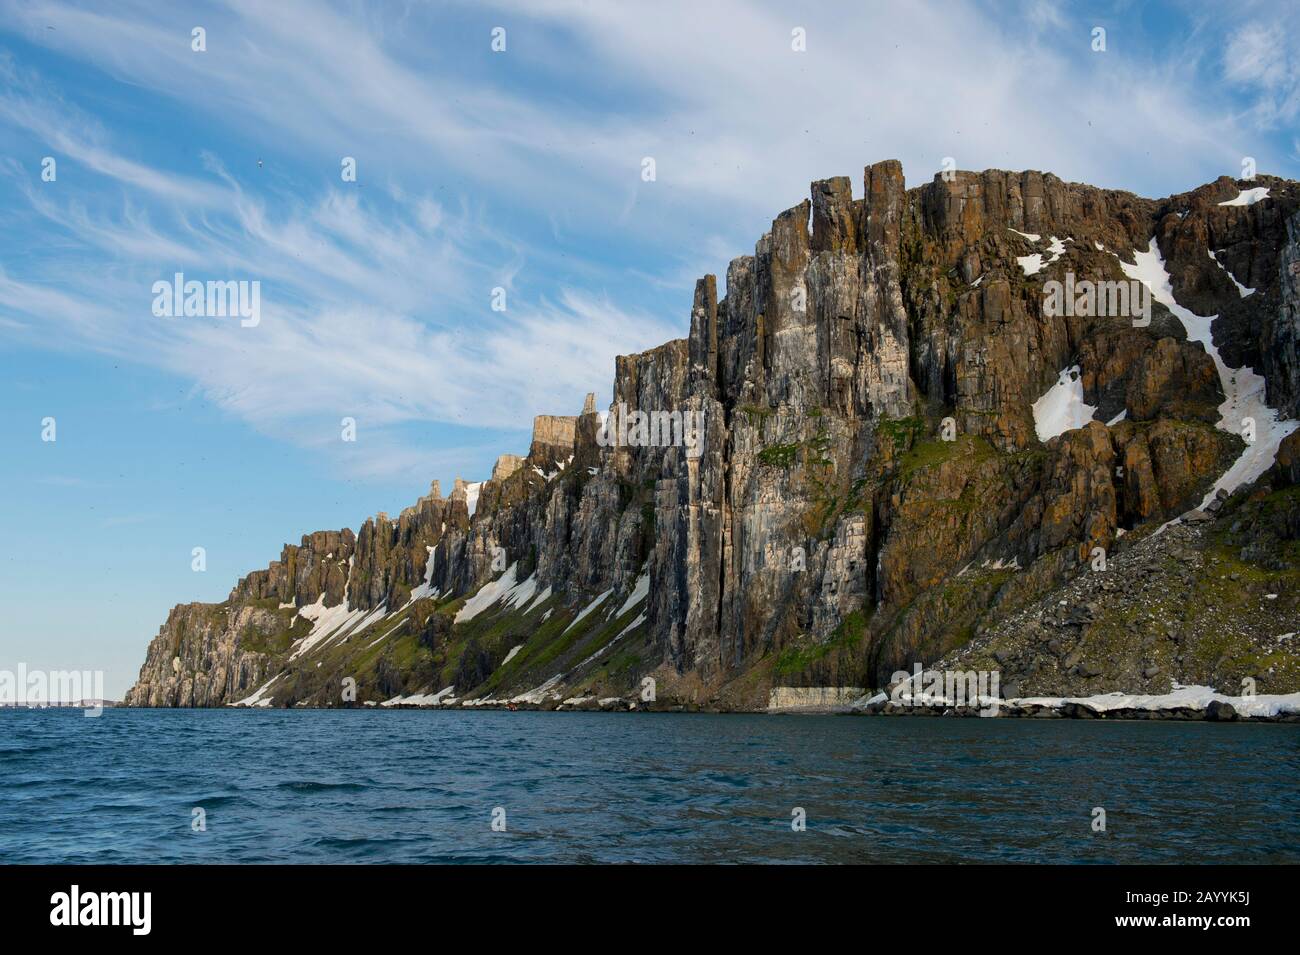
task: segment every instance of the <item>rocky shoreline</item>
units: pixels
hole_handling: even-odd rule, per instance
[[[537,701],[453,700],[425,703],[396,700],[381,702],[370,701],[341,708],[468,711],[477,709],[542,712],[593,712],[803,715],[1051,719],[1300,723],[1300,694],[1247,697],[1224,697],[1202,687],[1185,687],[1160,697],[1131,696],[1117,693],[1079,699],[1020,698],[999,700],[995,708],[986,704],[911,703],[894,701],[884,693],[862,696],[848,703],[770,706],[766,709],[730,709],[684,702],[646,702],[618,697],[583,697]],[[339,707],[317,707],[299,703],[298,708],[334,709]],[[243,709],[258,707],[234,706]]]
[[[1110,709],[1097,709],[1082,701],[1066,701],[1060,704],[1040,704],[1027,701],[1003,701],[995,714],[986,714],[976,707],[922,707],[900,706],[891,702],[876,704],[852,711],[850,715],[889,716],[977,717],[992,715],[998,718],[1173,721],[1247,722],[1270,723],[1300,723],[1300,703],[1294,709],[1259,715],[1240,712],[1232,703],[1212,701],[1205,707],[1180,706],[1163,709],[1147,709],[1139,707],[1122,707]]]

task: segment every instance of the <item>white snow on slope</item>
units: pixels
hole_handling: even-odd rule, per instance
[[[1127,418],[1127,408],[1125,408],[1106,423],[1108,427],[1116,425]]]
[[[1153,236],[1146,252],[1134,251],[1135,263],[1131,265],[1119,260],[1126,275],[1147,285],[1154,299],[1167,307],[1184,324],[1189,340],[1201,342],[1216,364],[1226,399],[1219,407],[1221,417],[1217,425],[1220,430],[1241,435],[1244,417],[1255,421],[1255,439],[1206,494],[1201,506],[1209,505],[1221,488],[1229,493],[1241,486],[1255,481],[1274,464],[1279,443],[1300,425],[1296,420],[1279,420],[1277,412],[1265,405],[1265,380],[1248,367],[1233,369],[1227,367],[1214,344],[1211,328],[1215,316],[1199,316],[1175,302],[1170,278],[1157,242]]]
[[[338,630],[327,640],[321,646],[323,647],[337,640],[345,641],[354,635],[360,634],[376,623],[388,616],[387,604],[382,604],[363,617],[360,622],[353,626]]]
[[[1017,257],[1017,261],[1026,276],[1034,275],[1039,272],[1043,267],[1042,256],[1039,252],[1032,255]]]
[[[483,481],[465,485],[465,487],[468,512],[472,517],[475,513],[480,491]]]
[[[615,617],[621,616],[647,597],[649,589],[649,574],[647,570],[638,577],[631,592],[624,603],[616,613]]]
[[[1019,235],[1028,240],[1036,243],[1041,241],[1041,235],[1022,232],[1013,228],[1009,230]]]
[[[1269,188],[1265,187],[1256,187],[1251,189],[1241,191],[1235,198],[1219,203],[1220,206],[1249,206],[1269,196]]]
[[[517,574],[518,562],[510,565],[501,576],[485,585],[459,609],[454,619],[454,623],[461,623],[472,619],[500,600],[507,607],[520,606],[533,599],[537,590],[538,581],[535,573],[523,582],[517,582]]]
[[[522,609],[526,613],[530,612],[535,608],[546,602],[552,596],[552,588],[549,586],[535,594],[537,595]]]
[[[557,674],[546,681],[541,685],[530,691],[511,698],[510,702],[518,703],[541,704],[547,695],[559,695],[552,692],[562,679],[563,674]]]
[[[1257,289],[1247,288],[1238,281],[1231,271],[1220,261],[1216,252],[1207,250],[1209,256],[1224,272],[1231,280],[1238,291],[1239,297],[1244,298],[1254,293]]]
[[[1069,430],[1085,426],[1091,420],[1096,408],[1084,403],[1080,367],[1076,365],[1062,370],[1056,383],[1032,405],[1036,431],[1040,441],[1045,442]]]
[[[299,608],[299,615],[311,621],[313,626],[310,632],[298,641],[289,659],[291,661],[305,655],[331,638],[354,629],[356,624],[366,616],[365,610],[350,610],[347,599],[332,608],[324,605],[325,594],[322,594],[315,603]]]
[[[1009,561],[1000,557],[991,561],[987,559],[981,563],[981,569],[997,571],[1004,570],[1013,570],[1017,571],[1021,569],[1018,560],[1018,556],[1013,556]]]
[[[574,456],[570,454],[570,457],[564,461],[557,462],[557,470],[549,472],[544,471],[539,467],[534,465],[532,469],[538,475],[548,482],[560,475],[573,460]],[[595,469],[589,469],[589,473],[595,473]]]
[[[538,580],[536,571],[525,580],[512,589],[502,598],[504,607],[522,607],[531,603],[538,591]]]
[[[407,697],[397,696],[381,703],[382,707],[389,707],[397,705],[429,706],[441,705],[444,700],[450,699],[455,687],[450,686],[434,694],[413,694]]]
[[[362,609],[352,610],[346,597],[342,603],[333,607],[324,606],[325,595],[322,594],[315,603],[299,608],[298,614],[313,622],[312,630],[295,644],[293,652],[288,659],[292,661],[338,638],[362,631],[387,613],[386,605],[382,604],[368,614]],[[345,591],[350,580],[355,559],[355,555],[349,559],[348,577],[345,583]]]
[[[1052,236],[1048,251],[1050,255],[1045,262],[1041,253],[1037,253],[1026,256],[1017,257],[1017,261],[1026,276],[1037,274],[1047,265],[1054,263],[1065,251],[1064,243],[1059,238]]]
[[[235,706],[266,707],[271,706],[273,702],[272,698],[264,696],[272,685],[279,679],[282,674],[276,674],[249,696],[241,700],[228,705]]]
[[[605,601],[609,597],[612,592],[612,588],[603,592],[593,599],[593,601],[582,610],[562,633],[566,633],[575,626]]]
[[[602,655],[609,650],[624,637],[647,620],[647,614],[643,611],[626,627],[615,637],[578,664],[574,669],[579,670]]]
[[[433,594],[432,577],[435,570],[437,549],[426,544],[427,557],[423,582],[411,591],[408,603]]]
[[[410,617],[404,617],[393,626],[367,645],[366,649],[373,647],[394,633],[409,621]],[[319,662],[316,666],[320,666]]]
[[[501,666],[505,666],[524,646],[524,644],[520,644],[513,647],[507,654],[503,660]]]

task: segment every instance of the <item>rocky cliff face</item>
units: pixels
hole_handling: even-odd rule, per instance
[[[221,606],[177,606],[153,642],[130,705],[425,703],[429,705],[627,703],[762,708],[776,687],[883,687],[894,670],[997,651],[1014,664],[1017,691],[1167,689],[1172,682],[1253,676],[1268,693],[1300,690],[1291,645],[1261,642],[1300,628],[1300,530],[1294,512],[1300,384],[1300,185],[1264,176],[1246,184],[1224,179],[1160,201],[1074,184],[1038,172],[957,173],[908,191],[899,162],[869,166],[859,200],[846,177],[813,183],[810,199],[778,216],[753,252],[730,263],[723,298],[712,275],[696,283],[687,338],[617,360],[611,411],[538,417],[527,457],[503,455],[485,483],[432,491],[393,520],[382,514],[351,530],[316,532],[240,582]],[[1153,555],[1180,536],[1164,525],[1190,512],[1200,524],[1172,561],[1225,568],[1277,594],[1215,669],[1193,654],[1139,653],[1143,634],[1093,608],[1090,625],[1106,639],[1039,640],[1080,603],[1149,602],[1187,580],[1187,567],[1123,558],[1142,541]],[[1174,629],[1212,632],[1226,598],[1209,603]]]

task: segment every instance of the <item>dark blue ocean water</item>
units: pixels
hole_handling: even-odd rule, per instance
[[[96,720],[74,711],[0,711],[0,863],[304,862],[1300,862],[1300,726],[909,718],[429,711],[107,711]],[[1107,832],[1092,832],[1093,807],[1105,808]],[[807,831],[791,831],[793,807],[806,810]],[[196,806],[206,813],[206,832],[191,830]],[[490,828],[495,808],[505,810],[506,832]]]

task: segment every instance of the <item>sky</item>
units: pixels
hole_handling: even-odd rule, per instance
[[[1042,169],[1068,179],[1162,197],[1241,170],[1247,156],[1264,172],[1300,179],[1300,3],[970,2],[782,3],[682,0],[635,4],[550,0],[457,3],[183,2],[0,0],[0,601],[0,669],[103,670],[107,697],[118,699],[134,681],[148,644],[175,603],[223,600],[239,577],[277,558],[283,543],[410,505],[435,480],[484,479],[499,453],[526,453],[534,414],[577,414],[587,391],[609,403],[614,359],[686,333],[694,279],[750,252],[774,216],[806,198],[810,181],[848,174],[859,197],[864,165],[897,157],[911,187],[930,180],[949,156],[959,169]],[[155,282],[258,282],[257,318],[156,314]]]

